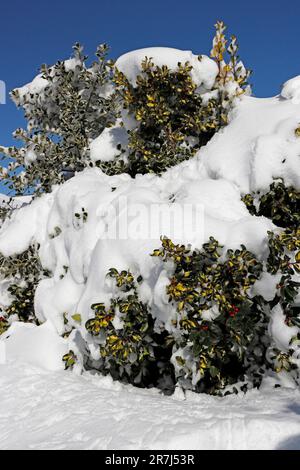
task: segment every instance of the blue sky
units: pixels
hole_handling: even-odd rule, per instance
[[[184,49],[190,49],[197,53],[209,53],[214,32],[213,26],[217,19],[223,19],[228,26],[228,33],[237,35],[240,45],[240,54],[246,65],[254,71],[252,78],[254,93],[258,96],[270,96],[278,93],[281,83],[300,72],[299,32],[300,26],[300,2],[296,0],[282,2],[266,0],[239,1],[201,0],[79,0],[4,0],[1,4],[1,20],[0,35],[1,51],[0,80],[4,80],[8,90],[32,80],[41,63],[51,64],[58,59],[69,58],[73,44],[78,41],[85,45],[87,53],[91,54],[99,43],[106,42],[111,45],[111,57],[116,57],[129,50],[150,46],[169,46]],[[23,124],[22,112],[17,110],[8,98],[6,105],[0,105],[0,144],[9,145],[13,143],[11,133],[17,127]]]

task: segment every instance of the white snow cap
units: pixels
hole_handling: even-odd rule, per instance
[[[90,143],[90,157],[93,162],[100,160],[103,161],[111,161],[120,154],[120,149],[119,151],[118,145],[127,145],[128,141],[128,135],[125,128],[120,126],[119,120],[114,127],[109,128],[105,128],[101,134],[95,139]]]
[[[218,68],[216,63],[206,55],[202,55],[200,61],[198,55],[194,55],[191,51],[183,51],[178,49],[165,47],[153,47],[149,48],[145,48],[129,52],[118,58],[115,65],[127,78],[134,87],[136,83],[136,77],[142,72],[141,64],[145,57],[151,58],[155,65],[160,66],[165,65],[172,70],[176,70],[178,66],[178,62],[184,63],[188,61],[193,68],[191,72],[192,79],[198,87],[202,86],[205,90],[210,90],[214,83],[218,72]]]
[[[293,100],[296,104],[300,104],[300,75],[297,76],[289,80],[283,84],[281,94],[282,97],[288,99]]]
[[[47,86],[49,84],[48,80],[44,79],[41,74],[39,74],[29,83],[21,87],[14,90],[16,92],[18,92],[21,104],[26,94],[30,93],[31,94],[38,94],[44,91],[44,90]],[[19,104],[19,101],[12,94],[12,100],[17,104]]]

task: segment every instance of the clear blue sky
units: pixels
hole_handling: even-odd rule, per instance
[[[190,49],[197,53],[209,53],[214,32],[213,26],[217,19],[223,19],[228,26],[228,32],[237,36],[240,44],[240,54],[246,65],[254,71],[252,79],[256,96],[270,96],[278,93],[282,82],[295,75],[300,74],[300,57],[299,44],[300,22],[300,0],[273,1],[267,0],[238,1],[234,0],[179,0],[39,0],[2,0],[1,5],[1,20],[0,33],[1,53],[0,80],[5,80],[8,90],[32,80],[41,63],[51,64],[58,59],[69,58],[73,44],[78,41],[85,45],[87,52],[91,54],[99,43],[106,42],[111,45],[111,56],[115,57],[129,50],[150,46],[168,46],[184,49]],[[12,144],[11,132],[23,123],[21,114],[8,99],[6,105],[0,105],[0,144],[7,145]]]

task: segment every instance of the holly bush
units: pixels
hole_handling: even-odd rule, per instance
[[[283,314],[285,319],[285,324],[290,327],[295,326],[300,328],[300,310],[299,299],[297,302],[297,296],[299,296],[300,282],[299,276],[300,272],[300,228],[288,229],[276,234],[269,231],[269,256],[267,262],[267,269],[272,274],[280,274],[281,278],[277,286],[277,292],[271,306],[280,305]],[[289,349],[283,351],[274,346],[272,349],[272,356],[275,366],[276,371],[286,370],[291,373],[296,381],[299,381],[299,368],[298,359],[299,355],[300,333],[290,340]]]
[[[260,386],[263,377],[270,372],[286,371],[299,383],[299,354],[300,332],[292,337],[288,348],[279,348],[275,338],[270,334],[269,327],[274,308],[281,307],[287,327],[300,327],[300,306],[297,300],[300,284],[297,279],[300,272],[300,232],[297,228],[268,233],[269,255],[261,261],[243,245],[238,249],[225,249],[212,237],[199,249],[173,243],[169,238],[162,238],[162,246],[152,252],[152,256],[161,260],[163,268],[165,262],[169,278],[166,291],[171,307],[168,323],[157,322],[150,307],[139,299],[139,284],[143,282],[141,275],[136,278],[129,271],[118,271],[112,267],[107,276],[114,281],[110,304],[96,303],[91,306],[95,315],[84,324],[88,334],[83,367],[95,369],[116,379],[142,387],[155,386],[170,394],[176,385],[199,392],[222,395]],[[267,273],[280,276],[272,299],[266,300],[261,294],[255,294],[255,284]],[[71,350],[63,358],[66,368],[72,368],[77,360],[76,351]],[[91,359],[87,344],[94,341],[99,349],[100,360],[96,361]]]
[[[157,67],[150,59],[146,58],[142,63],[142,73],[136,78],[136,86],[132,85],[121,71],[115,70],[115,82],[125,110],[136,119],[138,124],[133,130],[129,131],[129,143],[128,170],[132,176],[138,173],[146,173],[151,172],[160,173],[169,167],[191,157],[199,147],[207,142],[221,125],[218,119],[213,100],[204,104],[200,94],[196,92],[197,86],[192,80],[190,72],[192,68],[188,63],[183,64],[179,63],[177,71],[171,71],[167,66]],[[194,139],[192,144],[190,138]]]
[[[100,339],[100,353],[102,360],[99,368],[102,372],[111,374],[114,378],[140,386],[149,385],[156,381],[159,375],[159,371],[153,371],[157,367],[154,348],[159,346],[154,340],[153,321],[146,304],[139,300],[137,286],[141,279],[135,280],[132,274],[128,271],[118,271],[112,267],[108,274],[109,278],[114,279],[118,293],[111,301],[110,307],[106,307],[103,303],[95,303],[91,307],[95,315],[85,323],[86,329],[91,335]]]
[[[288,228],[297,227],[300,225],[300,192],[292,186],[286,186],[283,180],[274,181],[270,186],[268,191],[263,195],[259,192],[252,194],[246,194],[242,199],[246,205],[250,213],[257,216],[264,216],[271,219],[275,225]]]
[[[206,144],[219,129],[228,123],[228,116],[234,105],[235,98],[249,91],[248,80],[250,73],[239,59],[237,39],[232,35],[229,45],[224,33],[226,28],[223,22],[217,22],[211,57],[218,64],[218,74],[214,85],[205,98],[201,95],[191,77],[191,64],[179,62],[177,70],[170,70],[167,66],[157,67],[150,58],[145,58],[141,66],[141,73],[137,78],[137,86],[132,86],[124,75],[114,68],[113,61],[108,60],[108,46],[102,43],[95,52],[96,59],[89,67],[81,45],[77,42],[74,47],[74,55],[70,60],[57,62],[52,66],[43,65],[38,76],[31,85],[12,91],[11,96],[16,105],[24,110],[27,127],[16,129],[13,136],[21,142],[21,146],[0,147],[4,164],[0,172],[0,178],[9,191],[19,194],[50,192],[53,185],[62,183],[76,172],[94,164],[90,159],[90,145],[105,129],[116,122],[122,108],[136,120],[136,125],[129,133],[129,143],[123,148],[121,143],[117,144],[120,153],[113,161],[105,162],[100,160],[94,163],[109,175],[126,172],[133,176],[139,173],[153,172],[159,174],[168,168],[193,156],[200,147]]]
[[[211,56],[216,62],[218,66],[218,73],[215,86],[218,91],[217,98],[217,104],[219,111],[219,113],[223,118],[225,125],[227,122],[228,113],[232,107],[232,100],[235,96],[239,96],[245,93],[250,95],[251,91],[251,87],[249,83],[249,79],[252,71],[246,68],[245,67],[238,54],[239,47],[236,36],[232,35],[229,42],[226,36],[226,26],[223,21],[218,21],[215,25],[216,32],[213,41],[213,46],[211,52]]]
[[[107,168],[111,175],[115,166],[115,172],[126,171],[133,176],[139,173],[155,173],[160,174],[168,168],[192,157],[199,148],[207,143],[217,131],[228,123],[228,116],[233,107],[235,98],[249,91],[248,79],[251,73],[245,68],[238,55],[238,46],[236,38],[232,36],[229,45],[224,33],[226,28],[223,22],[219,22],[215,25],[216,29],[211,56],[216,62],[218,66],[218,74],[210,96],[201,95],[191,76],[192,67],[188,62],[184,63],[179,62],[176,70],[171,70],[166,66],[156,66],[151,58],[145,58],[141,65],[141,73],[136,79],[136,85],[131,84],[124,74],[118,70],[115,71],[114,79],[121,106],[137,123],[135,127],[129,131],[129,139],[126,162],[121,153],[115,161],[100,165],[103,169]]]
[[[211,237],[208,243],[204,244],[202,250],[192,249],[183,245],[176,245],[167,238],[162,238],[162,248],[154,251],[152,256],[159,256],[164,262],[172,261],[174,265],[174,273],[167,288],[168,299],[176,306],[176,316],[173,320],[173,327],[170,333],[174,340],[173,359],[177,380],[183,387],[210,393],[215,393],[239,381],[244,381],[244,389],[247,384],[246,379],[256,386],[260,383],[264,370],[264,354],[267,346],[266,329],[267,319],[260,299],[251,298],[248,294],[250,288],[260,277],[263,265],[243,245],[240,250],[227,250],[225,254],[217,241]]]
[[[38,283],[41,279],[50,275],[49,271],[43,269],[41,265],[38,253],[39,245],[31,245],[27,250],[20,254],[12,256],[6,257],[0,254],[0,280],[7,285],[6,289],[11,300],[9,305],[2,308],[2,315],[7,326],[12,319],[28,322],[39,323],[34,313],[34,297],[36,288]]]
[[[162,238],[162,247],[153,251],[152,256],[168,264],[169,282],[165,288],[171,307],[168,324],[157,323],[149,306],[139,299],[139,284],[143,282],[141,275],[136,278],[129,271],[118,271],[112,267],[107,276],[114,281],[113,294],[109,305],[98,303],[91,305],[95,315],[86,322],[85,327],[90,336],[87,342],[95,340],[101,356],[99,361],[90,360],[87,346],[85,352],[84,366],[111,375],[114,379],[144,387],[155,386],[171,394],[176,385],[199,392],[221,395],[245,391],[251,387],[259,387],[263,378],[268,371],[288,371],[295,380],[299,380],[297,359],[299,355],[300,334],[293,336],[288,349],[280,349],[268,330],[275,306],[279,305],[284,315],[286,325],[300,327],[300,308],[296,301],[300,284],[295,277],[300,271],[300,229],[287,229],[277,233],[269,232],[269,254],[267,259],[260,260],[243,245],[238,250],[225,249],[212,237],[199,249],[193,249],[189,246],[175,244],[168,238]],[[266,273],[281,275],[272,300],[267,300],[261,295],[255,294],[254,285]],[[64,358],[65,368],[72,368],[78,358],[72,349]],[[169,266],[173,266],[171,276]]]
[[[20,194],[50,192],[53,185],[61,183],[85,167],[91,164],[89,157],[89,142],[99,136],[104,128],[114,123],[117,113],[116,108],[115,95],[112,91],[112,72],[113,62],[107,59],[108,47],[105,43],[96,49],[96,59],[90,67],[85,66],[87,58],[83,53],[83,47],[77,43],[74,47],[74,57],[68,61],[59,61],[52,66],[42,65],[39,80],[44,80],[44,85],[41,89],[13,90],[11,96],[18,107],[23,108],[27,122],[27,129],[17,129],[14,133],[14,137],[23,143],[20,147],[0,147],[5,164],[9,158],[8,168],[2,168],[0,176],[3,184],[11,191]]]

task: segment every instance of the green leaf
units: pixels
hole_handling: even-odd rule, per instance
[[[219,371],[215,366],[211,366],[209,370],[210,374],[213,378],[218,376],[219,372]]]
[[[77,322],[80,323],[81,323],[82,319],[80,314],[76,313],[77,314],[72,315],[72,319]]]

